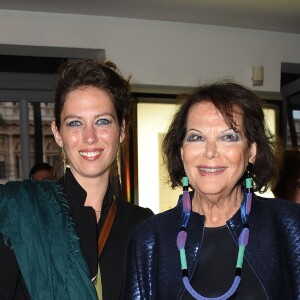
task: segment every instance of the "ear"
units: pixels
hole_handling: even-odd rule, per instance
[[[180,150],[181,158],[183,162],[183,147],[181,147]]]
[[[54,136],[56,142],[58,146],[62,148],[63,146],[63,144],[61,136],[57,128],[55,121],[52,121],[51,124],[51,129]]]
[[[257,145],[256,143],[252,143],[250,147],[250,152],[249,163],[254,163],[256,159],[257,149]]]
[[[120,135],[119,142],[122,143],[125,137],[125,135],[126,123],[124,119],[122,122],[122,124],[120,130]]]

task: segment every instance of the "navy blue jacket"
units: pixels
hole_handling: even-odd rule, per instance
[[[254,196],[249,221],[249,242],[245,252],[245,258],[257,276],[268,298],[274,300],[293,300],[300,299],[300,206],[287,200],[269,199]],[[182,281],[182,276],[179,253],[176,243],[177,235],[181,226],[182,204],[180,196],[178,204],[175,208],[152,217],[148,219],[137,228],[129,246],[126,284],[123,299],[165,299],[181,299],[185,290]],[[204,217],[196,213],[192,212],[187,228],[188,236],[185,249],[187,258],[188,272],[192,277],[196,266],[201,249],[204,226]],[[238,236],[242,229],[240,210],[226,223],[238,245]]]

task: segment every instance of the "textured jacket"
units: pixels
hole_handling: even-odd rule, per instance
[[[257,276],[268,298],[274,300],[293,300],[300,299],[300,206],[286,200],[268,199],[254,196],[249,222],[249,242],[245,252],[245,258]],[[176,243],[177,235],[181,226],[182,204],[180,196],[177,207],[152,217],[139,226],[130,242],[128,253],[128,260],[126,284],[123,299],[154,299],[173,300],[182,298],[185,290],[182,281],[182,276],[179,253]],[[188,273],[192,276],[196,267],[201,248],[204,226],[204,217],[192,212],[187,228],[188,238],[185,246],[187,259]],[[227,221],[227,225],[237,244],[239,235],[242,229],[240,210],[232,218]]]

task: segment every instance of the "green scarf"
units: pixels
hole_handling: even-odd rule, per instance
[[[89,271],[81,250],[80,243],[69,215],[68,206],[61,189],[55,182],[26,180],[21,182],[10,182],[4,185],[0,185],[0,230],[6,241],[14,251],[21,271],[32,299],[55,299],[88,300],[97,299],[96,291],[89,277]]]

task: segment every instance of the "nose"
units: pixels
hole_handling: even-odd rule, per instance
[[[83,131],[83,139],[84,143],[91,144],[92,144],[98,141],[97,133],[95,128],[93,126],[88,125],[86,125]]]
[[[209,159],[211,159],[215,157],[219,157],[220,155],[217,144],[215,140],[207,140],[206,143],[204,151],[204,156],[208,158]]]

